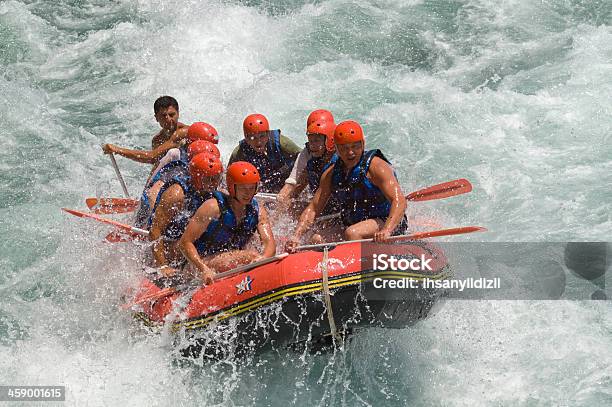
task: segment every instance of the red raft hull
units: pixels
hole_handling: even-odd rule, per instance
[[[366,326],[397,328],[409,326],[430,314],[442,290],[419,286],[418,282],[414,288],[391,288],[388,282],[409,279],[415,281],[446,279],[450,274],[446,258],[438,246],[424,241],[382,245],[356,243],[337,246],[329,250],[327,261],[327,289],[325,289],[322,264],[325,253],[318,251],[310,251],[291,255],[278,261],[218,280],[214,284],[193,289],[185,293],[176,293],[151,301],[146,301],[162,290],[148,279],[143,280],[134,301],[141,303],[135,316],[150,327],[170,325],[173,331],[184,333],[180,337],[187,340],[186,347],[193,337],[221,326],[236,324],[232,342],[246,344],[251,350],[315,340],[329,335],[335,326],[337,333]],[[404,259],[423,258],[431,259],[428,264],[430,270],[379,270],[373,266],[373,255],[382,253]],[[381,288],[384,279],[388,283]]]

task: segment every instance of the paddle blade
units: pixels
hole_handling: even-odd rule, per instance
[[[472,191],[472,184],[466,179],[458,179],[455,180],[439,184],[413,192],[406,196],[406,199],[412,201],[424,201],[436,199],[440,199],[466,193]]]
[[[128,198],[87,198],[86,201],[87,207],[97,214],[113,214],[133,212],[139,207],[139,201],[134,199]]]
[[[173,287],[170,287],[163,289],[156,293],[145,295],[138,297],[134,302],[122,305],[122,308],[126,310],[138,305],[141,305],[147,302],[154,302],[160,299],[173,294],[177,292],[177,289]]]
[[[78,217],[87,217],[88,214],[87,214],[83,212],[67,208],[61,208],[61,210]]]
[[[136,233],[124,231],[113,231],[106,235],[105,241],[109,243],[117,243],[132,242],[136,240],[142,240],[142,236]]]

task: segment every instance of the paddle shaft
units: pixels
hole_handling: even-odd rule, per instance
[[[112,165],[115,171],[117,177],[120,183],[126,198],[129,198],[129,193],[127,189],[127,187],[123,178],[120,171],[113,153],[109,154],[111,161]]]
[[[99,222],[108,224],[127,231],[145,236],[149,236],[149,231],[135,227],[125,224],[93,214],[71,209],[65,208],[60,208],[64,211],[78,217],[88,218],[93,219]]]
[[[393,236],[381,243],[403,240],[415,240],[433,237],[470,233],[482,231],[486,231],[486,228],[475,226],[467,226],[469,227],[464,227],[445,229],[426,232],[422,232],[406,235]],[[295,250],[302,250],[343,245],[353,243],[360,243],[373,242],[374,238],[369,238],[367,239],[363,239],[328,243],[298,246]]]

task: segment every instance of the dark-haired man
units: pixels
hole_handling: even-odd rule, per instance
[[[154,115],[156,120],[162,128],[152,139],[152,149],[154,149],[170,139],[171,135],[179,128],[186,127],[183,123],[178,122],[179,114],[179,106],[177,100],[170,96],[160,96],[154,103]]]
[[[171,143],[172,139],[183,139],[186,135],[188,126],[178,121],[179,117],[179,105],[175,98],[168,96],[161,96],[154,102],[154,117],[162,129],[152,137],[152,151],[127,149],[111,144],[106,144],[102,147],[105,154],[109,154],[114,153],[138,162],[156,164],[166,153],[171,148],[176,147],[175,143]],[[168,148],[161,148],[164,144]]]

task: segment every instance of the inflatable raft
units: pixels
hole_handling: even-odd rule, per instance
[[[177,335],[186,355],[197,356],[204,347],[209,354],[222,352],[207,333],[232,326],[232,344],[238,344],[242,351],[254,352],[274,347],[313,343],[329,338],[339,338],[344,333],[362,327],[404,328],[430,315],[442,291],[418,283],[427,279],[431,281],[448,278],[450,270],[443,252],[434,244],[422,240],[389,244],[353,243],[332,247],[327,250],[300,252],[252,269],[217,279],[213,284],[182,291],[175,291],[159,298],[163,291],[149,279],[143,279],[135,296],[135,317],[148,327],[170,327]],[[375,255],[384,253],[388,258],[404,259],[404,265],[415,259],[429,259],[424,270],[381,269],[379,261],[375,263]]]

